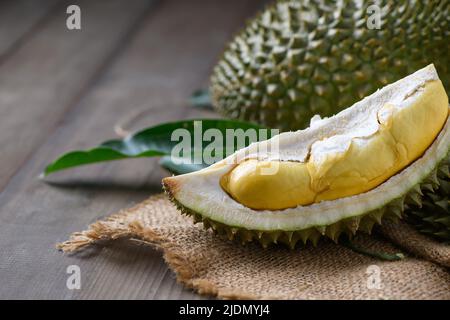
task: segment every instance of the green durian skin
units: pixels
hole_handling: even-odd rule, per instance
[[[450,1],[406,0],[362,1],[278,0],[250,21],[228,46],[213,72],[210,89],[213,105],[225,116],[257,123],[284,131],[302,129],[308,126],[312,115],[319,114],[323,117],[335,114],[386,85],[400,79],[429,64],[434,63],[445,88],[450,91]],[[367,8],[375,3],[381,8],[380,29],[368,29],[368,23],[376,22],[371,10]]]
[[[393,200],[384,206],[359,216],[345,219],[329,225],[318,226],[300,230],[292,231],[279,230],[267,231],[246,229],[241,227],[233,227],[208,218],[186,207],[175,199],[169,190],[163,186],[171,201],[175,204],[182,214],[193,217],[194,223],[202,223],[205,229],[210,229],[227,239],[237,241],[244,245],[249,242],[257,241],[265,248],[272,244],[283,244],[293,249],[300,244],[304,245],[311,244],[315,246],[321,238],[327,238],[337,243],[342,236],[349,238],[353,237],[358,231],[370,234],[375,225],[381,225],[386,221],[396,222],[405,218],[412,223],[423,233],[430,234],[442,240],[448,240],[449,229],[448,224],[449,220],[448,207],[436,215],[436,203],[431,201],[435,196],[440,200],[446,199],[448,205],[450,149],[446,157],[439,163],[430,175],[407,191],[399,198]],[[429,201],[430,210],[428,214],[421,209],[427,206]],[[439,219],[446,217],[445,224]],[[414,212],[420,213],[420,216],[414,215]],[[435,219],[430,224],[429,219]],[[430,232],[430,226],[434,227]],[[415,212],[414,208],[420,209]]]
[[[450,243],[450,204],[449,200],[450,188],[450,179],[449,170],[450,160],[447,160],[447,163],[441,166],[437,172],[437,177],[438,183],[437,187],[432,192],[429,187],[425,191],[420,203],[409,204],[406,213],[406,221],[413,225],[416,229],[422,233],[432,237],[438,240]]]

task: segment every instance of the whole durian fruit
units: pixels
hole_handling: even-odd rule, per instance
[[[450,159],[447,159],[433,177],[429,184],[425,185],[423,198],[415,203],[409,204],[406,213],[407,221],[412,224],[421,232],[442,241],[450,242],[450,204],[449,200],[450,190],[450,176],[449,171]]]
[[[265,141],[254,143],[202,170],[182,175],[164,178],[163,185],[171,200],[186,214],[192,215],[196,221],[231,239],[236,239],[244,243],[255,240],[266,246],[272,243],[284,243],[293,248],[299,242],[315,244],[323,235],[337,242],[341,234],[353,235],[358,231],[370,232],[374,224],[381,224],[386,219],[395,220],[404,216],[405,209],[416,204],[420,206],[425,192],[432,202],[438,188],[444,196],[448,193],[445,177],[448,177],[448,165],[450,158],[450,133],[449,102],[444,88],[432,64],[422,69],[392,84],[388,85],[337,114],[329,118],[312,121],[309,128],[292,132],[285,132]],[[430,214],[433,223],[447,222]]]
[[[434,63],[448,92],[450,88],[450,1],[406,0],[385,0],[381,1],[351,0],[347,1],[301,0],[293,1],[279,0],[254,18],[231,42],[213,72],[210,89],[213,105],[227,117],[251,121],[286,131],[305,128],[313,115],[329,116],[336,113],[385,85],[401,78],[430,63]],[[369,29],[368,24],[373,24],[374,4],[380,9],[380,29]]]

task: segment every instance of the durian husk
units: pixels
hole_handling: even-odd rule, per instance
[[[408,207],[406,211],[406,221],[413,225],[419,232],[430,236],[438,240],[446,242],[450,242],[450,203],[449,199],[450,189],[450,172],[449,174],[450,159],[448,158],[441,164],[437,171],[437,176],[433,179],[438,182],[433,185],[427,185],[424,189],[423,196],[413,203],[408,204]]]
[[[450,55],[449,28],[450,1],[367,1],[328,1],[278,0],[250,21],[228,46],[213,71],[210,89],[213,105],[225,116],[254,122],[285,131],[306,128],[312,115],[330,116],[386,85],[407,75],[433,61],[449,94],[450,86]],[[381,29],[369,29],[367,25],[369,15],[367,8],[377,3],[381,9]]]
[[[249,242],[258,241],[265,249],[271,244],[284,244],[293,250],[300,243],[304,245],[311,244],[315,246],[321,238],[326,237],[337,243],[341,236],[353,237],[358,232],[371,233],[374,225],[382,225],[384,221],[396,222],[405,217],[405,210],[425,205],[438,189],[445,193],[444,188],[448,188],[448,180],[443,180],[441,175],[446,174],[447,179],[450,161],[450,151],[444,160],[442,160],[429,176],[409,190],[406,194],[393,200],[383,207],[359,216],[348,218],[326,226],[314,227],[301,230],[291,231],[277,230],[269,231],[230,227],[224,224],[206,217],[184,206],[174,198],[169,189],[163,183],[163,188],[171,200],[183,214],[193,218],[194,223],[202,223],[205,229],[210,229],[217,234],[231,240],[237,241],[244,245]],[[448,214],[448,206],[446,219],[441,221],[440,215],[430,215],[421,219],[423,227],[432,218],[433,225],[443,225],[445,229],[439,228],[430,230],[422,227],[422,232],[428,233],[432,232],[436,236],[448,235],[449,230],[448,225],[450,221]],[[411,210],[409,214],[412,218],[415,212],[421,212]],[[442,234],[443,230],[447,233]]]

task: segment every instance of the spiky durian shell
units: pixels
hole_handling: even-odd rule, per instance
[[[226,116],[255,122],[283,130],[294,130],[306,127],[313,115],[329,116],[347,107],[383,86],[397,80],[430,63],[434,63],[446,88],[450,90],[450,19],[450,1],[395,1],[362,1],[361,7],[356,0],[345,1],[303,0],[294,1],[279,0],[248,23],[247,27],[231,42],[214,70],[211,80],[211,94],[214,106]],[[372,13],[367,13],[367,7],[375,3],[382,9],[380,30],[367,28],[367,19]]]
[[[205,217],[198,213],[184,206],[174,198],[169,189],[163,184],[163,188],[168,195],[171,201],[177,206],[181,213],[192,217],[195,223],[202,223],[205,229],[211,229],[218,234],[224,236],[230,240],[236,240],[243,244],[253,241],[258,241],[264,248],[273,243],[277,244],[279,243],[284,244],[293,249],[299,241],[304,244],[311,243],[315,246],[321,237],[326,237],[337,243],[340,236],[344,234],[351,238],[357,232],[364,232],[370,234],[374,225],[380,225],[386,220],[395,222],[404,217],[406,209],[420,206],[428,200],[423,198],[425,192],[429,197],[436,190],[442,190],[443,193],[448,192],[448,184],[440,185],[444,180],[440,178],[445,172],[448,178],[448,171],[450,160],[450,151],[445,160],[443,160],[429,176],[409,190],[405,195],[390,202],[383,207],[360,216],[345,219],[332,224],[294,231],[275,230],[273,231],[249,230],[244,228],[232,227]]]
[[[449,200],[450,188],[450,176],[449,171],[450,159],[447,159],[447,164],[442,164],[437,173],[437,179],[439,183],[438,188],[431,190],[430,186],[424,191],[424,195],[420,203],[412,204],[408,205],[406,212],[407,221],[416,227],[421,232],[428,235],[443,241],[450,241],[450,204]]]

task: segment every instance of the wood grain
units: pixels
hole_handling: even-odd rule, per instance
[[[51,17],[52,11],[55,7],[57,0],[43,0],[39,1],[31,0],[9,0],[0,2],[0,63],[8,56],[13,54],[21,45],[27,41],[30,36],[39,31],[38,29],[45,23],[47,17]],[[20,24],[16,22],[20,20]]]
[[[82,9],[82,30],[71,31],[66,28],[66,9],[69,2],[62,1],[54,13],[19,49],[0,64],[0,145],[2,149],[0,156],[0,191],[11,177],[31,154],[55,128],[69,109],[74,106],[83,94],[104,70],[119,51],[128,34],[132,30],[143,11],[148,10],[151,0],[134,0],[126,3],[120,0],[107,0],[91,1],[86,0],[77,2]]]
[[[186,100],[193,90],[206,85],[211,69],[228,39],[262,4],[257,0],[234,1],[206,0],[184,1],[160,1],[146,14],[133,35],[128,33],[127,40],[108,65],[99,71],[94,82],[87,76],[80,80],[88,88],[78,93],[78,97],[69,108],[53,99],[39,111],[17,113],[17,121],[30,122],[38,114],[51,112],[53,120],[40,119],[42,123],[26,132],[24,138],[45,131],[28,145],[27,154],[14,148],[16,156],[2,159],[8,166],[17,168],[18,159],[26,160],[9,180],[0,196],[0,298],[85,299],[197,299],[202,298],[176,283],[174,274],[167,269],[160,252],[148,247],[121,242],[103,247],[96,247],[75,256],[64,255],[54,249],[55,242],[65,240],[71,232],[81,230],[95,220],[141,201],[150,195],[161,191],[160,181],[167,173],[160,169],[155,159],[140,159],[94,165],[55,174],[45,183],[36,179],[46,164],[63,152],[77,148],[86,148],[113,136],[112,127],[119,121],[140,110],[150,110],[137,125],[146,126],[166,121],[201,115],[214,115],[187,107]],[[82,289],[71,291],[66,288],[66,267],[72,264],[80,265],[82,277]],[[8,70],[18,79],[29,73],[19,70]],[[17,63],[29,61],[29,57],[18,58],[16,53],[13,58]],[[68,74],[61,71],[59,78],[68,82]],[[0,80],[0,89],[9,92]],[[44,142],[37,149],[38,140]],[[0,79],[5,71],[0,68]],[[27,85],[34,89],[34,84]]]

